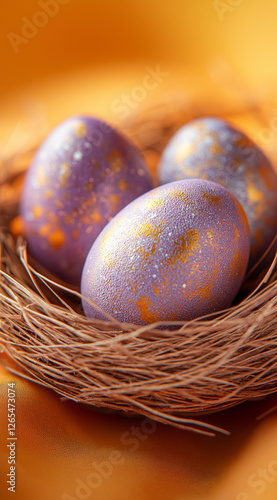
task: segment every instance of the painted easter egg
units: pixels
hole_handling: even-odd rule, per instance
[[[79,285],[83,265],[90,247],[103,228],[117,212],[133,200],[153,187],[145,162],[137,148],[113,128],[101,120],[87,116],[75,116],[66,120],[53,130],[38,150],[27,173],[22,192],[20,207],[24,235],[27,239],[29,251],[44,267],[63,280],[74,285]]]
[[[250,229],[251,242],[249,267],[251,267],[262,256],[273,240],[277,232],[277,176],[269,161],[258,146],[242,132],[236,129],[223,119],[208,117],[193,120],[181,128],[173,137],[163,151],[158,168],[158,177],[161,184],[187,178],[198,178],[207,179],[222,185],[235,195],[245,210]]]
[[[239,290],[247,267],[250,243],[248,223],[243,209],[235,197],[221,185],[201,179],[193,179],[173,182],[156,188],[136,199],[117,214],[102,231],[90,249],[83,270],[81,282],[81,292],[83,296],[83,308],[86,315],[94,318],[105,319],[105,314],[99,311],[98,307],[119,321],[146,324],[162,320],[188,320],[229,307]],[[93,301],[96,307],[87,301]]]

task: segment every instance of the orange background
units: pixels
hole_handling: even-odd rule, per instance
[[[42,10],[38,0],[26,0],[22,2],[2,2],[0,21],[1,47],[1,93],[0,97],[1,111],[0,140],[5,141],[20,119],[29,121],[33,114],[40,114],[47,128],[69,115],[78,112],[92,112],[115,120],[111,108],[114,99],[140,84],[145,74],[145,67],[158,65],[169,75],[155,93],[171,88],[182,87],[187,83],[192,72],[197,78],[194,87],[212,86],[214,67],[219,58],[224,58],[242,81],[253,86],[263,92],[269,88],[274,90],[277,77],[276,63],[277,43],[276,29],[277,7],[275,0],[210,0],[150,0],[131,1],[127,0],[69,0],[67,4],[59,5],[57,14],[52,18],[48,16],[45,26],[37,29],[37,33],[25,43],[20,43],[16,54],[10,40],[11,33],[22,36],[25,21],[21,20],[26,17],[30,23],[37,19],[38,12]],[[155,97],[154,93],[149,93],[147,101]],[[224,5],[225,10],[220,11],[220,3]]]

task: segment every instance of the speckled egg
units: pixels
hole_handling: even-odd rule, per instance
[[[27,173],[21,196],[20,210],[24,234],[27,240],[29,250],[37,260],[58,277],[73,285],[79,285],[84,261],[93,242],[109,220],[127,204],[153,187],[145,162],[138,150],[130,142],[114,129],[99,119],[87,116],[74,116],[61,123],[47,138],[37,152]]]
[[[83,308],[86,316],[104,319],[104,315],[85,299],[93,301],[96,305],[119,321],[146,324],[162,320],[189,320],[230,306],[241,285],[248,262],[250,243],[248,223],[243,209],[234,196],[221,185],[201,179],[193,179],[173,182],[156,188],[143,195],[119,212],[100,234],[88,254],[83,270],[81,282],[81,292],[83,296]]]
[[[185,178],[199,178],[211,180],[224,186],[237,197],[244,209],[249,223],[251,239],[251,243],[249,267],[253,265],[263,254],[277,233],[277,174],[264,154],[254,142],[243,133],[236,129],[223,119],[213,118],[199,118],[188,123],[177,132],[166,147],[161,158],[158,168],[159,183],[166,183]]]

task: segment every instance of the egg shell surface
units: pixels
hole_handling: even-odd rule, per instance
[[[146,324],[162,320],[189,320],[230,306],[238,291],[243,280],[248,261],[250,244],[248,223],[244,211],[235,197],[219,184],[199,179],[193,179],[173,182],[156,188],[138,198],[118,213],[99,235],[88,254],[82,274],[81,287],[83,309],[87,316],[102,319],[108,318],[85,299],[93,301],[96,305],[119,321]]]
[[[255,264],[272,242],[277,232],[277,175],[269,161],[261,150],[251,139],[224,120],[218,118],[208,117],[193,120],[181,128],[172,138],[164,150],[158,166],[158,179],[160,184],[187,178],[202,178],[221,184],[234,194],[244,208],[249,223],[251,240],[249,267]]]
[[[26,176],[21,196],[20,213],[22,219],[24,235],[31,253],[44,267],[63,280],[74,285],[79,285],[84,261],[92,244],[105,225],[109,222],[114,215],[133,200],[153,187],[144,159],[136,147],[112,127],[99,119],[88,116],[74,116],[64,121],[50,133],[35,155]]]

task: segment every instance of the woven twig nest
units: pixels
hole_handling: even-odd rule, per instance
[[[222,409],[252,398],[268,395],[276,390],[277,374],[277,276],[275,261],[256,283],[255,289],[229,310],[216,315],[187,322],[158,323],[142,327],[110,321],[90,320],[83,315],[78,291],[69,289],[41,272],[28,256],[25,243],[22,238],[16,238],[10,234],[10,224],[16,215],[22,178],[35,148],[4,160],[1,169],[1,263],[0,304],[1,326],[0,341],[3,351],[16,362],[12,370],[53,389],[64,397],[101,408],[145,415],[166,423],[201,430],[207,425],[191,419],[191,415]],[[137,116],[128,127],[128,132],[137,142],[152,166],[156,164],[160,153],[168,139],[178,127],[190,118],[201,115],[201,109],[193,111],[176,103],[162,103],[147,114]]]

